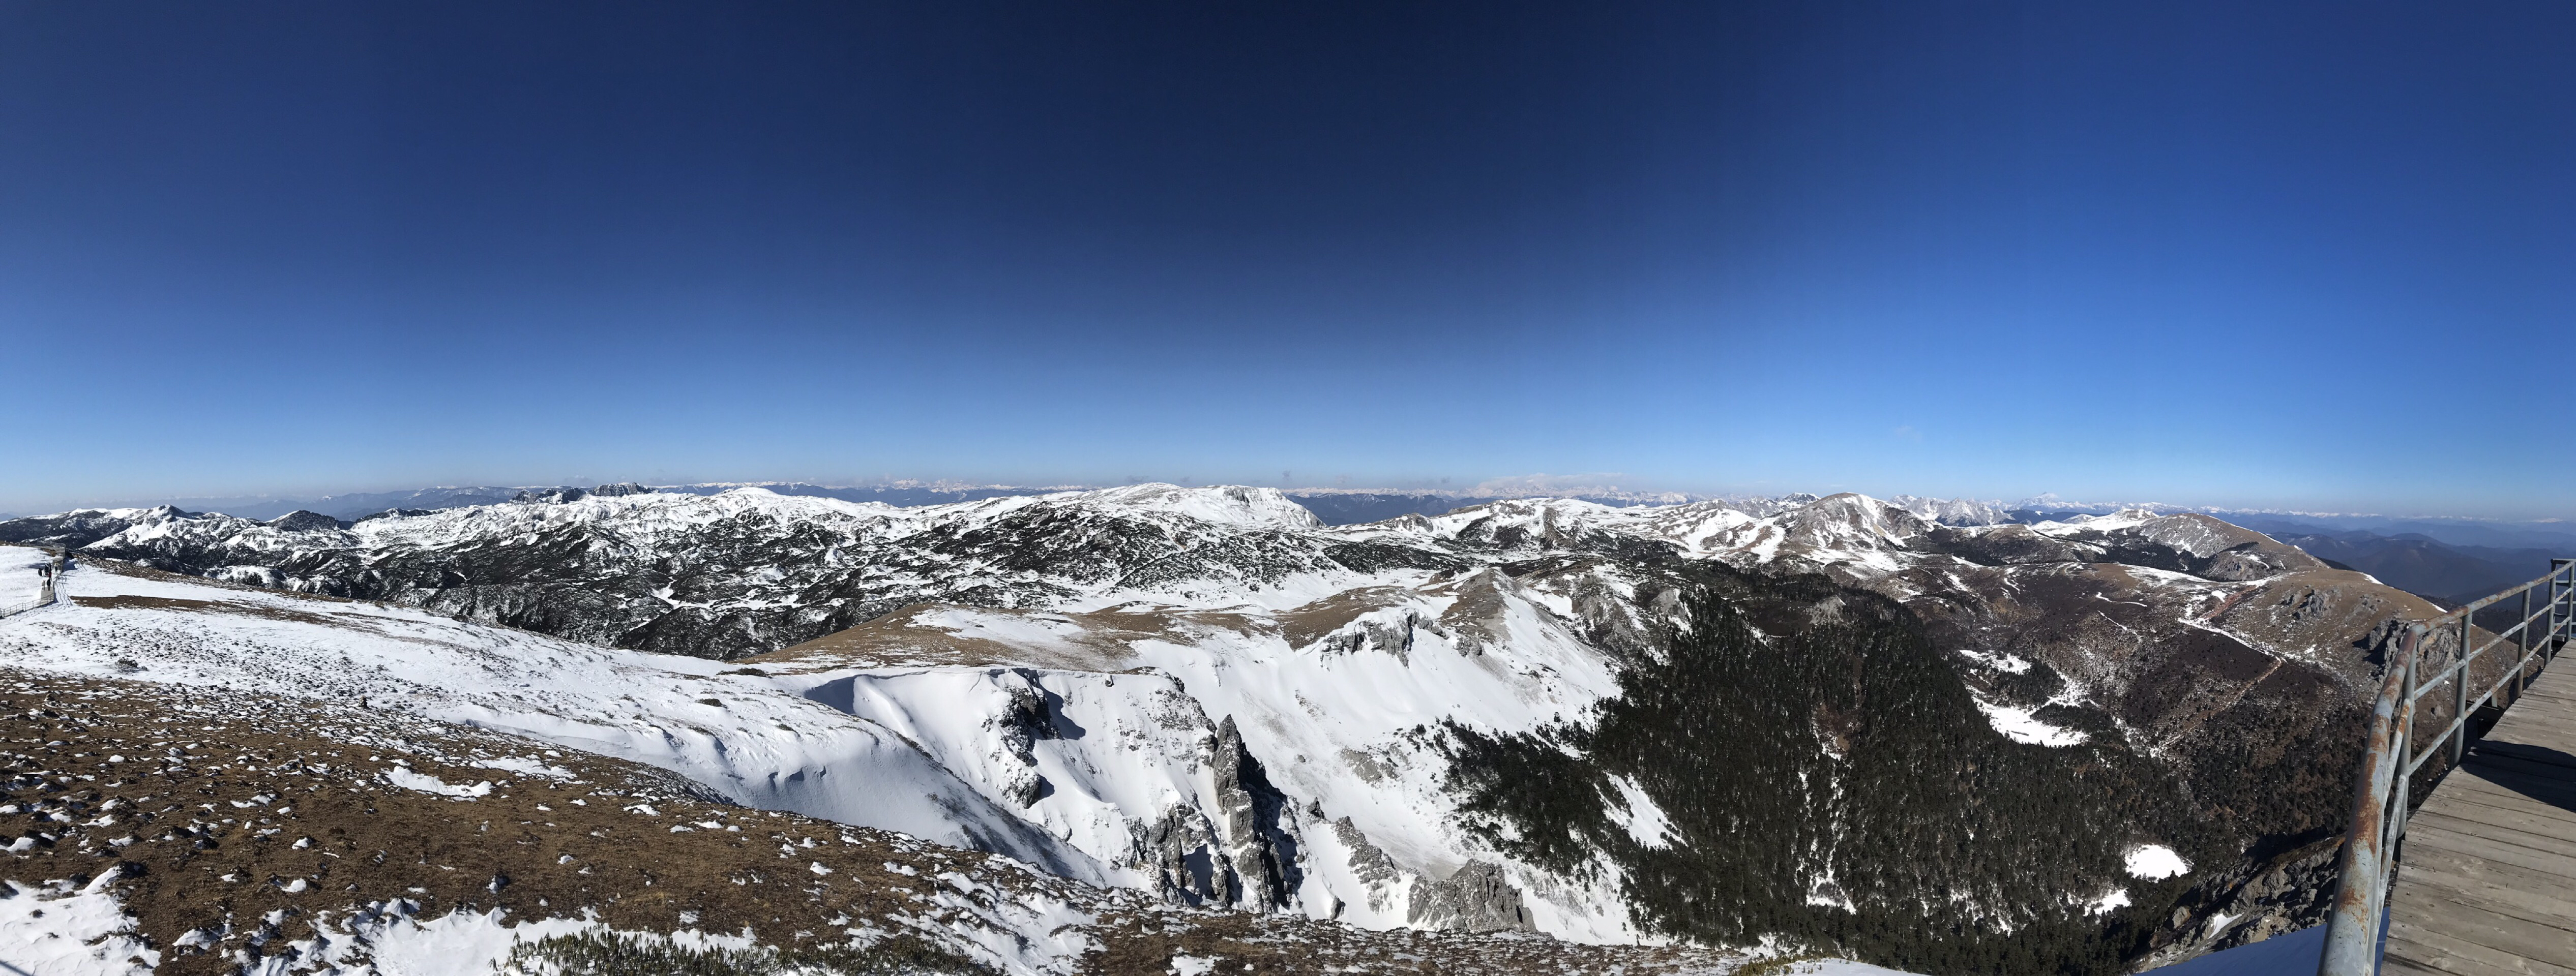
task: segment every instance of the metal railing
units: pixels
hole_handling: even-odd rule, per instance
[[[68,563],[63,555],[56,553],[40,579],[37,595],[33,601],[0,607],[0,619],[50,605],[56,600],[56,583]]]
[[[2457,765],[2465,755],[2477,710],[2491,704],[2509,707],[2535,675],[2534,663],[2545,666],[2576,626],[2576,559],[2553,559],[2551,573],[2404,629],[2386,663],[2383,686],[2373,710],[2367,748],[2341,861],[2319,976],[2373,976],[2378,970],[2389,894],[2410,811],[2414,778],[2436,756],[2448,757],[2442,772]],[[2450,691],[2448,723],[2428,738],[2414,728],[2420,704],[2428,694],[2447,685]],[[2473,697],[2470,692],[2474,665],[2510,640],[2516,659]],[[2480,631],[2474,623],[2479,611],[2498,606],[2519,595],[2520,619],[2501,631]],[[2441,669],[2427,673],[2427,663],[2438,644],[2449,651]],[[2535,591],[2547,587],[2540,610],[2533,610]],[[2433,744],[2419,754],[2414,750],[2419,741]]]

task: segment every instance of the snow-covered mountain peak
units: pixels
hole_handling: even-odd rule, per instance
[[[1146,483],[1112,488],[1043,496],[1050,503],[1073,503],[1112,509],[1128,509],[1179,515],[1210,524],[1240,528],[1298,531],[1318,529],[1323,525],[1310,511],[1274,488],[1239,486],[1183,486],[1164,483]]]
[[[1888,500],[1925,520],[1951,526],[1980,526],[2001,524],[2013,521],[2010,512],[2000,503],[1961,498],[1945,499],[1908,495],[1897,495]]]
[[[357,524],[352,531],[389,544],[434,545],[485,536],[576,528],[607,533],[633,542],[657,539],[733,520],[748,519],[779,525],[817,525],[850,537],[883,534],[906,517],[905,510],[876,503],[856,503],[818,497],[779,495],[762,488],[746,487],[711,495],[656,493],[587,496],[557,501],[471,506],[411,515],[371,519]]]
[[[1685,551],[1743,565],[1759,565],[1785,560],[1821,567],[1852,562],[1886,572],[1900,565],[1893,553],[1904,551],[1934,526],[1897,505],[1853,493],[1837,493],[1760,517],[1744,514],[1727,503],[1702,503],[1658,511],[1646,517],[1659,535],[1682,546]]]
[[[1641,513],[1652,509],[1615,507],[1595,502],[1566,498],[1532,498],[1503,500],[1455,510],[1426,520],[1433,538],[1518,550],[1545,550],[1575,547],[1585,538],[1599,533],[1620,531],[1637,521]]]
[[[1679,545],[1685,552],[1700,554],[1723,549],[1746,528],[1772,513],[1749,513],[1738,503],[1727,501],[1707,501],[1661,508],[1643,515],[1643,522],[1656,535]]]
[[[329,516],[307,510],[300,510],[266,521],[266,526],[285,532],[326,532],[337,531],[342,527],[339,521]]]
[[[2077,515],[2052,522],[2036,523],[2041,526],[2070,526],[2089,531],[2113,531],[2136,527],[2164,516],[2157,512],[2145,508],[2131,507],[2104,514],[2092,515]]]
[[[2259,579],[2286,573],[2325,569],[2326,564],[2304,551],[2263,534],[2201,513],[2160,514],[2146,508],[2130,508],[2106,515],[2078,516],[2062,521],[2036,523],[2028,527],[2035,534],[2088,545],[2131,546],[2141,543],[2170,551],[2191,562],[2190,571],[2204,578],[2235,581]],[[2178,565],[2157,568],[2184,568]]]
[[[1838,493],[1771,519],[1783,534],[1777,554],[1819,562],[1831,562],[1843,558],[1857,558],[1906,548],[1910,541],[1928,532],[1931,525],[1896,505],[1854,493]]]

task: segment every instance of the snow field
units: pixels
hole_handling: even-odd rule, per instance
[[[104,872],[86,888],[76,890],[66,881],[35,888],[16,881],[0,881],[0,962],[32,976],[146,976],[160,963],[161,952],[148,948],[132,931],[133,922],[105,886],[116,877]]]

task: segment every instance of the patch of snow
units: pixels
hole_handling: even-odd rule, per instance
[[[1614,815],[1624,830],[1640,845],[1649,848],[1662,848],[1670,846],[1667,834],[1669,818],[1645,791],[1627,777],[1612,777],[1611,782],[1618,791],[1624,810]]]
[[[2126,891],[2116,889],[2087,904],[2085,914],[2092,915],[2104,914],[2119,908],[2128,906],[2133,902]]]
[[[2015,742],[2052,747],[2067,747],[2081,744],[2088,739],[2083,733],[2050,725],[2035,718],[2035,709],[2014,707],[1991,702],[1980,696],[1973,696],[1974,702],[1996,730]]]
[[[2173,849],[2160,843],[2133,847],[2126,855],[2126,871],[2132,876],[2150,880],[2160,880],[2178,876],[2190,872],[2190,865]]]
[[[0,897],[0,961],[17,971],[45,976],[146,976],[156,968],[162,954],[148,947],[134,930],[134,921],[103,884],[116,876],[108,871],[86,888],[74,892],[66,881],[38,888],[11,881],[0,882],[7,887],[6,897]]]
[[[349,926],[355,935],[372,946],[374,968],[384,976],[492,976],[516,943],[606,928],[595,923],[562,918],[527,921],[517,925],[504,925],[501,910],[479,913],[461,910],[427,921],[399,916],[377,918]],[[726,940],[727,947],[740,947],[735,940]]]
[[[573,778],[573,773],[560,767],[550,765],[531,757],[499,757],[475,761],[472,765],[483,768],[499,769],[528,775],[567,780]]]
[[[1909,971],[1896,970],[1847,959],[1829,959],[1795,963],[1789,967],[1788,972],[1800,976],[1915,976]]]
[[[395,767],[384,772],[385,779],[393,785],[417,791],[459,799],[470,800],[489,795],[493,788],[491,781],[483,781],[470,786],[448,784],[434,777],[415,772],[407,768]]]
[[[1988,653],[1972,649],[1960,649],[1956,653],[1993,669],[2010,674],[2026,674],[2033,666],[2030,660],[2015,655],[1999,652]]]

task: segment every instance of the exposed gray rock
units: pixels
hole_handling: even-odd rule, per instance
[[[1247,752],[1232,716],[1220,722],[1210,764],[1218,790],[1217,805],[1222,816],[1226,858],[1243,887],[1236,898],[1240,906],[1267,911],[1287,906],[1300,881],[1295,867],[1301,848],[1287,798],[1268,781],[1258,761]]]
[[[2188,893],[2154,940],[2155,947],[2131,967],[2138,971],[2178,962],[2201,954],[2239,947],[2324,923],[2331,906],[2341,845],[2340,837],[2330,837],[2275,856],[2260,864],[2233,868],[2210,878]]]
[[[1324,654],[1347,654],[1365,652],[1383,653],[1408,661],[1417,628],[1436,629],[1436,625],[1416,612],[1407,611],[1402,619],[1396,621],[1358,620],[1319,640],[1314,648]]]
[[[1533,927],[1520,890],[1511,885],[1499,865],[1472,860],[1446,879],[1416,881],[1408,910],[1408,923],[1419,927],[1463,931],[1529,930]]]
[[[1194,808],[1185,805],[1169,808],[1160,820],[1147,824],[1140,822],[1131,825],[1138,866],[1155,874],[1157,891],[1167,902],[1207,907],[1232,905],[1241,887],[1231,862],[1213,855],[1218,840],[1212,824]]]
[[[1382,912],[1386,910],[1392,887],[1401,878],[1401,873],[1390,857],[1357,828],[1349,817],[1345,816],[1332,822],[1336,839],[1349,850],[1348,863],[1354,877],[1367,887],[1367,898],[1373,911]]]
[[[1167,901],[1186,905],[1272,911],[1291,907],[1303,876],[1297,867],[1303,847],[1293,808],[1267,779],[1259,763],[1246,748],[1230,716],[1205,738],[1207,761],[1215,789],[1213,809],[1205,812],[1186,805],[1169,808],[1158,822],[1131,824],[1134,863],[1155,876],[1157,890]]]
[[[1457,582],[1457,600],[1442,614],[1439,622],[1456,637],[1459,647],[1472,653],[1480,652],[1483,646],[1503,641],[1509,635],[1502,616],[1508,604],[1504,597],[1506,590],[1517,585],[1497,568],[1486,568]]]
[[[1056,738],[1053,715],[1043,690],[1027,672],[1017,672],[1012,675],[1019,683],[1008,685],[1008,703],[1001,713],[988,718],[985,726],[994,732],[1005,758],[1012,762],[996,763],[995,768],[1005,771],[999,786],[1005,797],[1024,809],[1052,792],[1052,785],[1036,771],[1035,740]]]

